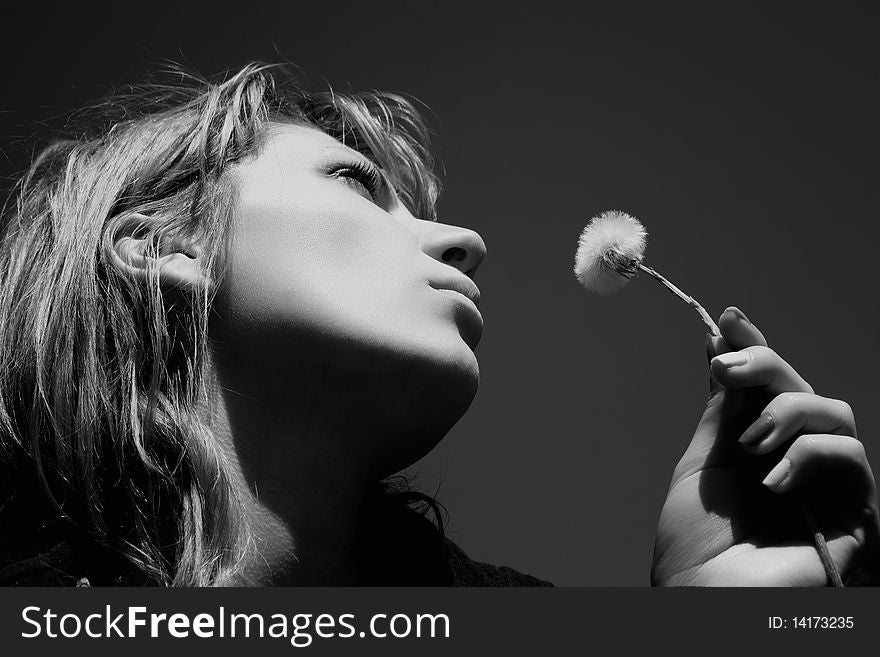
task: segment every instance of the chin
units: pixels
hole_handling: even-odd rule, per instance
[[[382,449],[376,451],[379,478],[391,475],[411,465],[425,456],[441,441],[466,412],[475,398],[480,382],[479,366],[476,356],[462,340],[459,347],[442,353],[423,354],[412,359],[405,375],[406,390],[399,406],[400,415],[392,421],[393,430],[388,433]]]

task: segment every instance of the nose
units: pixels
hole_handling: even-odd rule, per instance
[[[478,267],[485,257],[486,253],[486,246],[482,238],[477,232],[465,228],[436,223],[431,225],[431,229],[422,234],[420,245],[424,253],[459,270],[468,276],[473,277]]]

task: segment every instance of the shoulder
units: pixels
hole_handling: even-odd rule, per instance
[[[506,566],[497,566],[473,560],[456,544],[448,538],[444,538],[444,542],[448,566],[451,576],[453,586],[500,586],[521,587],[554,586],[549,582]]]
[[[79,586],[88,585],[88,580],[84,576],[83,570],[66,541],[61,541],[43,552],[15,559],[4,558],[0,563],[0,586]]]
[[[28,535],[17,540],[0,540],[0,587],[18,586],[73,587],[94,586],[140,586],[157,584],[134,570],[121,555],[94,541],[85,539],[81,536],[53,536],[50,542]]]

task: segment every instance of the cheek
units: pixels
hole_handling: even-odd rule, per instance
[[[301,198],[295,209],[288,203],[262,206],[237,220],[228,262],[227,301],[239,318],[258,323],[334,326],[341,330],[353,323],[377,323],[383,325],[392,320],[409,324],[417,319],[419,297],[428,287],[418,274],[420,252],[414,238],[378,209],[365,208],[356,200],[336,204],[302,202]]]

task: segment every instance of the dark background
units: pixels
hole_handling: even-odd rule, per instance
[[[592,297],[578,286],[571,271],[578,233],[590,215],[613,207],[640,216],[651,234],[646,261],[702,301],[715,317],[729,304],[738,304],[822,395],[844,398],[852,404],[876,471],[880,458],[880,413],[875,372],[878,361],[875,253],[880,102],[875,18],[868,3],[533,3],[529,4],[422,2],[202,4],[117,3],[109,8],[34,6],[32,14],[6,15],[1,40],[4,90],[0,104],[0,175],[7,178],[25,166],[33,134],[60,117],[169,58],[209,75],[254,59],[295,61],[318,87],[405,91],[429,105],[446,174],[440,221],[472,227],[483,235],[490,252],[478,275],[486,327],[480,348],[482,387],[469,412],[436,450],[414,468],[424,489],[435,491],[450,510],[452,536],[473,558],[508,565],[566,585],[647,585],[656,520],[671,472],[702,411],[707,386],[703,329],[695,314],[647,277],[611,298]]]

